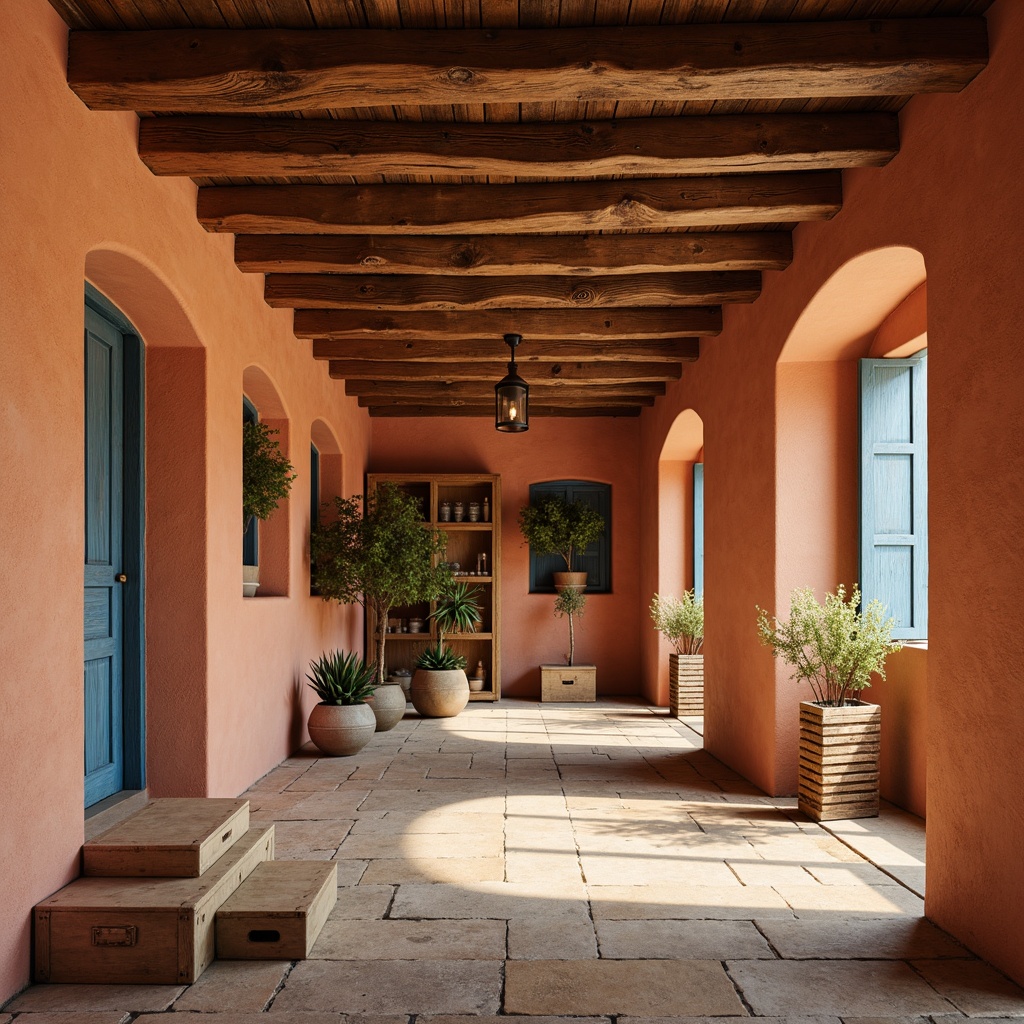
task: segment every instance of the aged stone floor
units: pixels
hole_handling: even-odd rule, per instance
[[[919,821],[892,809],[873,821],[814,825],[795,811],[795,801],[767,799],[701,750],[700,720],[679,721],[639,704],[544,705],[504,701],[470,707],[457,719],[425,721],[412,714],[353,758],[320,759],[309,749],[286,761],[248,790],[254,823],[276,822],[278,858],[334,859],[338,862],[339,900],[309,960],[293,962],[215,962],[192,987],[48,985],[30,988],[0,1012],[0,1024],[118,1024],[133,1015],[204,1013],[203,1024],[248,1024],[265,1013],[281,1024],[455,1024],[500,1015],[523,1015],[524,1024],[551,1024],[571,1015],[577,1024],[657,1024],[657,1019],[757,1016],[823,1024],[858,1019],[865,1024],[1024,1016],[1024,993],[922,918],[923,834]]]

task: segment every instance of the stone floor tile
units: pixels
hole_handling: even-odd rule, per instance
[[[357,860],[335,860],[334,862],[337,866],[337,883],[340,888],[355,885],[364,880],[366,870],[370,862]]]
[[[675,1018],[653,1017],[640,1017],[624,1015],[619,1017],[618,1024],[723,1024],[718,1018],[710,1017],[679,1017]],[[762,1017],[756,1018],[757,1024],[841,1024],[840,1017],[803,1015],[788,1017]],[[888,1024],[901,1024],[898,1019],[894,1019]]]
[[[731,961],[726,964],[730,975],[741,991],[745,1002],[757,1016],[812,1015],[867,1016],[900,1016],[950,1012],[950,1004],[905,963],[890,961],[777,961]]]
[[[417,1024],[510,1024],[508,1016],[489,1017],[483,1016],[469,1018],[459,1015],[420,1015],[417,1020]],[[590,1017],[524,1016],[517,1016],[513,1024],[609,1024],[607,1017]]]
[[[816,918],[832,921],[842,914],[851,919],[866,919],[892,917],[923,917],[923,900],[915,894],[899,886],[870,887],[862,885],[845,886],[813,884],[800,886],[781,884],[774,887],[790,906],[798,918]]]
[[[785,959],[872,959],[963,958],[971,956],[965,949],[924,918],[893,918],[882,920],[802,919],[792,921],[776,920],[759,921],[758,925],[780,956]]]
[[[675,884],[633,886],[623,885],[588,885],[594,919],[637,920],[660,919],[689,920],[695,919],[744,920],[769,917],[793,918],[794,914],[777,891],[765,886],[706,886]]]
[[[510,959],[527,960],[565,960],[592,959],[598,957],[598,951],[593,922],[582,907],[577,913],[560,916],[541,916],[510,919],[508,923],[508,955]]]
[[[846,863],[839,865],[809,864],[805,870],[816,880],[825,885],[862,885],[881,886],[900,885],[899,881],[868,862]]]
[[[503,881],[505,877],[505,866],[502,857],[480,858],[458,857],[405,857],[401,858],[380,858],[370,861],[360,880],[364,883],[435,883],[442,882],[457,883],[470,879],[474,881]],[[339,861],[339,867],[346,863],[364,863]]]
[[[484,834],[460,833],[456,839],[453,835],[440,836],[428,833],[416,833],[404,835],[372,834],[350,835],[341,844],[337,854],[338,859],[354,859],[367,860],[408,856],[413,859],[433,857],[487,858],[502,857],[504,849],[504,839],[502,833]]]
[[[399,835],[422,833],[440,834],[459,833],[501,833],[504,828],[504,815],[499,813],[461,813],[439,810],[423,812],[391,812],[382,817],[360,817],[354,823],[351,830],[352,835],[364,834]]]
[[[735,959],[774,959],[775,955],[755,926],[751,922],[707,920],[681,921],[651,920],[613,921],[602,920],[597,923],[597,933],[602,957],[610,959],[664,959],[677,960],[700,959],[720,960]]]
[[[450,783],[443,783],[435,790],[414,790],[407,787],[394,790],[373,791],[360,805],[360,810],[409,811],[414,812],[426,810],[443,809],[458,813],[504,813],[505,795],[483,795],[478,792],[463,792],[452,788]]]
[[[962,1012],[972,1017],[987,1016],[1024,1016],[1024,990],[990,966],[976,959],[956,961],[939,961],[927,959],[914,960],[913,966],[936,990]]]
[[[333,819],[313,821],[278,821],[275,827],[275,858],[286,859],[291,855],[306,850],[336,850],[349,833],[353,823],[351,819],[342,820]]]
[[[174,1002],[174,1011],[197,1011],[207,1013],[222,1009],[262,1011],[270,1001],[282,979],[291,966],[290,961],[236,960],[216,960],[206,970],[201,977]]]
[[[808,874],[808,869],[798,865],[781,865],[761,860],[739,859],[731,859],[726,861],[733,872],[744,885],[756,885],[771,886],[787,884],[800,885],[811,883],[814,879]]]
[[[746,1012],[720,963],[712,961],[629,961],[607,960],[547,961],[512,960],[506,966],[505,1011],[512,1014],[628,1014],[654,1016],[681,1016],[694,1013],[718,1016],[745,1016]]]
[[[34,1013],[20,1013],[18,1019],[27,1024],[122,1024],[130,1018],[131,1014],[127,1011],[53,1011]],[[7,1024],[15,1018],[0,1012],[0,1024]]]
[[[408,1024],[407,1015],[374,1016],[352,1015],[340,1015],[336,1013],[289,1011],[275,1012],[272,1006],[273,1017],[261,1012],[223,1012],[205,1013],[200,1017],[195,1015],[181,1019],[199,1024],[332,1024]],[[136,1019],[135,1024],[170,1024],[164,1015],[143,1015]]]
[[[311,957],[318,959],[355,960],[505,960],[506,930],[504,922],[488,920],[432,921],[382,920],[376,921],[333,919],[326,924],[317,941]]]
[[[502,983],[502,963],[490,961],[334,961],[308,960],[299,963],[290,974],[270,1011],[272,1021],[279,1011],[326,1011],[351,1014],[401,1014],[410,1013],[459,1014],[495,1014],[499,1007]]]
[[[117,985],[43,984],[30,987],[6,1005],[5,1010],[10,1012],[81,1011],[121,1011],[136,1012],[165,1010],[184,992],[184,986],[152,985]]]
[[[295,794],[296,798],[289,809],[280,813],[279,820],[313,820],[350,819],[354,818],[359,807],[369,794],[369,789],[363,789],[326,792],[317,792],[312,795],[306,794]]]
[[[586,891],[583,885],[548,886],[538,883],[468,882],[461,884],[404,884],[399,886],[390,914],[390,918],[445,919],[491,918],[505,920],[518,917],[571,915],[586,908]]]
[[[723,887],[732,886],[740,887],[740,882],[724,862],[680,856],[676,857],[666,853],[648,850],[628,855],[581,853],[582,870],[589,884],[597,885],[650,885],[678,883]]]
[[[343,887],[339,886],[337,892],[337,902],[330,915],[330,919],[367,920],[382,919],[394,899],[395,888],[390,885],[380,885],[360,884],[355,886]]]

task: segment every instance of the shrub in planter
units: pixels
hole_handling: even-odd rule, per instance
[[[310,738],[320,750],[329,755],[342,756],[354,754],[364,747],[376,730],[376,718],[366,699],[372,696],[375,689],[376,665],[368,665],[358,654],[335,651],[325,653],[316,661],[310,663],[311,673],[307,674],[310,686],[320,698],[320,702],[311,711],[308,722]]]
[[[567,617],[569,632],[569,649],[566,659],[566,663],[569,667],[574,665],[575,633],[574,620],[583,618],[586,602],[586,597],[581,588],[573,587],[566,587],[559,592],[554,605],[555,614],[560,617]]]
[[[650,614],[657,630],[667,639],[675,650],[670,656],[670,687],[669,702],[670,714],[674,716],[701,716],[704,712],[704,670],[702,649],[704,634],[704,617],[703,598],[692,590],[684,592],[680,598],[655,594],[650,607]]]
[[[261,422],[243,422],[242,498],[242,524],[243,534],[253,519],[262,521],[269,518],[283,499],[287,496],[296,477],[292,465],[281,452],[279,443],[274,436],[280,432]],[[258,584],[258,570],[244,575],[243,594],[252,597]]]
[[[417,660],[410,691],[411,699],[416,710],[426,717],[453,717],[461,712],[469,701],[470,687],[465,673],[466,657],[445,646],[444,639],[446,633],[474,631],[481,620],[480,608],[476,598],[480,588],[454,581],[449,574],[431,616],[438,627],[438,639],[436,645],[426,648]]]
[[[575,556],[582,552],[605,531],[604,519],[596,509],[578,500],[570,502],[553,494],[520,508],[518,519],[520,530],[534,554],[541,556],[557,554],[563,559],[568,576],[576,575],[573,564]],[[555,585],[586,585],[586,573],[580,573],[581,579],[574,579],[555,574]]]

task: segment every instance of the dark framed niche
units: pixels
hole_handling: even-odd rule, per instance
[[[587,594],[610,593],[612,589],[611,568],[612,521],[611,514],[611,485],[583,480],[560,480],[531,484],[529,494],[531,503],[552,495],[570,501],[579,500],[597,509],[606,523],[604,533],[582,553],[576,555],[574,568],[588,573]],[[531,549],[529,593],[555,593],[552,574],[565,569],[563,559],[559,555],[538,556]]]

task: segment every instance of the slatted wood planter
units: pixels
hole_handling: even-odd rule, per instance
[[[798,803],[801,810],[816,821],[871,817],[879,814],[879,763],[881,707],[857,701],[842,707],[824,707],[812,702],[800,702],[799,782]]]
[[[670,683],[669,704],[670,714],[675,717],[703,716],[704,712],[704,663],[702,654],[692,655],[682,655],[672,653],[670,657]]]

